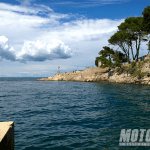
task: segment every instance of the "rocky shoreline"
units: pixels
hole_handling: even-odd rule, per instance
[[[146,85],[150,85],[150,76],[147,75],[150,73],[150,62],[148,61],[145,63],[143,63],[142,68],[140,68],[143,74],[142,76],[140,75],[138,75],[134,76],[126,71],[125,71],[121,73],[117,72],[118,68],[114,68],[110,70],[107,66],[107,68],[102,68],[98,67],[96,68],[87,68],[84,70],[70,72],[62,73],[58,73],[54,76],[46,78],[38,79],[36,80],[39,81],[72,81],[89,82],[105,82],[116,83],[139,84]],[[135,65],[137,66],[143,62],[140,62]],[[125,65],[121,68],[128,66],[126,65]],[[131,66],[129,65],[128,65],[129,68]]]

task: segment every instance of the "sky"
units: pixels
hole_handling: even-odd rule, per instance
[[[58,66],[60,67],[59,70],[62,73],[78,70],[82,70],[88,67],[95,67],[95,58],[99,56],[98,54],[100,50],[102,50],[104,46],[108,46],[111,48],[117,49],[119,47],[114,47],[113,45],[109,45],[108,40],[117,30],[119,25],[128,17],[136,17],[141,16],[144,9],[150,4],[148,0],[72,0],[13,0],[1,0],[0,3],[0,70],[0,77],[45,77],[54,76],[58,71]],[[141,46],[140,56],[148,54],[146,42],[143,42]]]

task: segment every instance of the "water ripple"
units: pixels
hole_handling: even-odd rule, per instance
[[[108,150],[137,149],[148,149],[148,147],[119,147],[119,138],[121,129],[149,129],[150,125],[149,115],[150,117],[150,104],[149,99],[150,87],[148,86],[102,83],[67,82],[37,82],[35,78],[0,78],[0,121],[9,121],[11,120],[15,122],[15,150],[57,150],[61,149],[66,150]]]

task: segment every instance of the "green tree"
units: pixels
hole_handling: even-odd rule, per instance
[[[146,7],[142,13],[143,15],[143,26],[145,31],[149,33],[150,33],[150,5]]]
[[[145,36],[148,34],[147,31],[146,32],[143,26],[143,17],[130,17],[126,19],[125,20],[125,21],[118,26],[118,28],[119,30],[132,35],[133,39],[131,39],[132,43],[129,43],[133,45],[133,41],[135,41],[136,54],[134,56],[133,54],[133,50],[131,50],[133,58],[133,60],[135,56],[137,62],[138,60],[139,52],[142,40],[143,41],[147,41],[147,39],[145,39]],[[131,45],[130,46],[132,49]]]
[[[126,58],[125,54],[124,54],[121,52],[116,50],[115,52],[114,50],[114,54],[112,56],[114,63],[115,68],[116,67],[120,67],[121,65],[122,64],[120,63],[127,62],[127,58]]]
[[[148,34],[147,31],[144,30],[143,25],[143,17],[130,17],[126,19],[125,20],[125,21],[118,26],[118,31],[112,36],[111,37],[108,41],[109,43],[113,45],[117,45],[122,49],[125,54],[127,58],[128,62],[130,62],[129,60],[130,56],[129,55],[131,49],[132,59],[138,61],[139,52],[142,40],[143,41],[147,41],[146,35]],[[136,54],[133,53],[133,48],[134,44],[136,49]]]
[[[98,60],[100,60],[99,57],[96,57],[95,62],[95,64],[98,68]]]
[[[143,15],[143,24],[144,30],[146,33],[147,31],[149,35],[150,33],[150,5],[148,6],[144,9],[142,13]],[[147,46],[148,44],[148,52],[150,52],[150,42],[149,40]],[[149,39],[149,38],[150,37],[146,38]]]
[[[113,66],[113,64],[111,60],[111,57],[114,53],[113,49],[110,49],[110,48],[106,46],[102,48],[105,50],[101,50],[98,54],[102,56],[96,58],[95,63],[97,60],[97,63],[99,59],[100,60],[102,64],[101,65],[102,68],[106,67],[110,67],[109,68]]]
[[[117,31],[113,36],[112,35],[108,41],[109,43],[113,45],[117,45],[122,49],[125,54],[126,58],[129,64],[130,61],[129,56],[129,51],[131,48],[133,59],[133,60],[135,59],[133,55],[132,41],[135,40],[135,37],[129,33],[122,31]]]

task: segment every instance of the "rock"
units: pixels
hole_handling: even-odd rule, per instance
[[[150,73],[149,74],[148,72],[147,77],[150,77]]]
[[[110,70],[109,67],[105,68],[96,67],[98,68],[86,68],[86,69],[81,71],[67,72],[63,74],[64,73],[58,73],[54,76],[46,78],[37,79],[37,81],[72,81],[89,82],[102,82],[102,81],[106,82],[123,83],[128,83],[141,84],[145,84],[150,85],[150,73],[146,74],[148,75],[141,78],[141,75],[134,77],[130,75],[131,74],[135,71],[135,69],[131,69],[130,72],[129,69],[126,73],[126,69],[125,67],[119,68],[117,68]],[[117,71],[119,71],[119,75],[118,73]],[[145,66],[147,66],[146,64]],[[131,73],[129,74],[127,73]]]
[[[149,54],[143,59],[146,60],[150,60],[150,54]]]
[[[142,68],[141,71],[141,72],[145,72],[150,73],[150,63],[145,63]]]
[[[133,69],[126,70],[127,73],[132,74],[135,72],[135,68]]]
[[[112,76],[113,76],[113,75],[115,71],[116,70],[110,70],[108,75],[109,77]]]
[[[142,76],[138,75],[138,79],[141,79],[141,77]]]
[[[148,77],[146,78],[142,79],[145,81],[150,81],[150,77]]]

